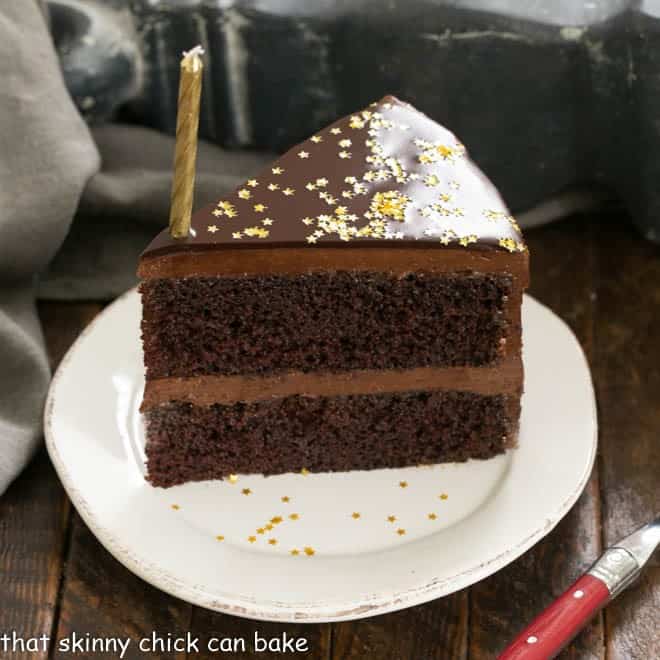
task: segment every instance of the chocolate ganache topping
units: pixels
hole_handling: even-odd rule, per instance
[[[494,187],[467,155],[464,147],[453,134],[408,104],[388,96],[363,111],[341,119],[287,152],[268,168],[228,195],[193,215],[190,234],[186,239],[173,239],[167,229],[159,234],[143,253],[143,258],[171,252],[231,248],[277,246],[300,247],[407,246],[497,249],[512,252],[524,252],[526,248],[519,228]]]

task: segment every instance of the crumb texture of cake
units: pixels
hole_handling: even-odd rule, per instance
[[[521,305],[528,282],[529,255],[520,229],[497,191],[471,159],[455,135],[406,103],[389,96],[320,130],[235,189],[193,214],[189,236],[174,239],[165,229],[146,247],[138,267],[143,308],[141,329],[147,382],[141,409],[145,417],[148,478],[153,485],[166,487],[195,480],[222,478],[230,474],[364,470],[490,458],[516,445],[523,383]]]
[[[145,358],[150,378],[212,374],[267,374],[279,371],[297,371],[412,368],[423,366],[482,366],[498,362],[508,330],[503,306],[511,292],[511,277],[491,274],[449,275],[410,273],[403,276],[370,272],[327,272],[294,276],[278,275],[214,278],[158,279],[145,281],[141,286],[144,313],[142,324]]]
[[[153,485],[167,487],[190,481],[222,478],[235,473],[260,473],[270,475],[307,469],[311,472],[378,469],[492,457],[501,453],[515,442],[517,396],[485,396],[467,392],[408,392],[395,394],[325,397],[294,396],[265,402],[204,406],[175,402],[150,409],[147,413],[149,479]]]

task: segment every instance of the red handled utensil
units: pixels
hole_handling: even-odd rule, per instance
[[[599,610],[615,598],[636,579],[660,543],[660,516],[653,521],[645,525],[607,549],[584,575],[574,583],[517,636],[515,640],[498,656],[498,660],[548,660],[555,657],[577,634]]]

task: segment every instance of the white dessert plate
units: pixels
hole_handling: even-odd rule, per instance
[[[144,382],[139,333],[140,307],[138,294],[132,290],[104,310],[73,345],[54,377],[46,406],[45,426],[48,451],[73,504],[100,542],[123,564],[146,581],[175,596],[213,610],[261,620],[318,622],[354,619],[404,608],[452,593],[501,569],[545,536],[569,510],[585,486],[593,464],[597,445],[595,402],[589,370],[579,344],[567,326],[547,308],[526,296],[523,308],[525,383],[519,448],[492,460],[402,469],[314,475],[239,476],[237,480],[194,483],[167,489],[152,488],[144,479],[144,439],[139,407]]]

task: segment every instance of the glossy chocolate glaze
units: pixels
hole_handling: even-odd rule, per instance
[[[422,247],[521,253],[526,251],[521,233],[496,190],[471,160],[453,134],[407,104],[392,97],[386,97],[363,112],[342,119],[290,150],[271,166],[228,196],[194,214],[190,235],[183,239],[172,239],[167,229],[160,233],[143,253],[143,259],[164,255],[216,250],[273,247],[303,247],[312,251],[321,247]]]

